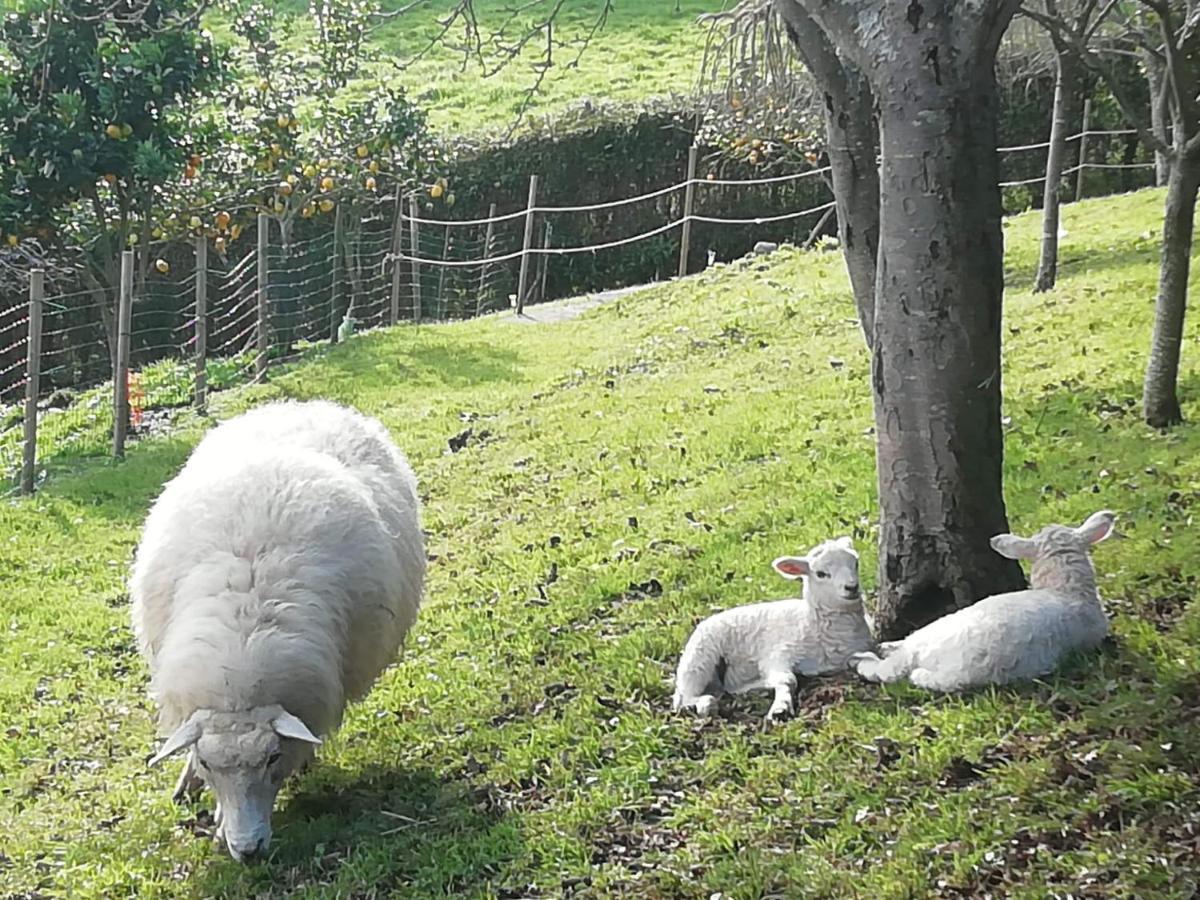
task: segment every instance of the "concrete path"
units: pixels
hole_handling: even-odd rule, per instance
[[[496,315],[507,321],[518,324],[547,324],[571,320],[587,310],[623,296],[654,286],[654,284],[644,284],[593,293],[587,295],[528,306],[522,316],[518,316],[511,310],[502,311]]]

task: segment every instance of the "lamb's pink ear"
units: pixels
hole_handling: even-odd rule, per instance
[[[1102,510],[1091,515],[1081,526],[1076,529],[1076,533],[1089,544],[1099,543],[1109,537],[1113,532],[1116,516],[1112,511]]]
[[[773,561],[773,568],[786,579],[795,580],[811,573],[808,559],[801,557],[780,557]]]
[[[302,720],[286,711],[283,711],[272,720],[272,727],[279,736],[319,745],[322,743],[321,739],[312,734]]]
[[[1023,559],[1032,560],[1037,556],[1037,544],[1032,539],[1020,537],[1016,535],[1006,533],[993,536],[990,540],[991,547],[999,554],[1011,559]]]
[[[168,738],[159,751],[147,760],[147,765],[153,767],[174,754],[189,748],[196,743],[201,735],[201,726],[195,714],[192,715]]]

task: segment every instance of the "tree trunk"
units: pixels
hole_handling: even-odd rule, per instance
[[[1146,423],[1156,427],[1166,427],[1182,422],[1182,414],[1177,395],[1177,381],[1184,324],[1197,192],[1200,187],[1200,163],[1180,154],[1173,159],[1170,168],[1164,215],[1159,288],[1150,354],[1143,388],[1143,410]]]
[[[1002,487],[1001,373],[1000,368],[1003,247],[996,134],[997,98],[992,59],[973,58],[947,40],[935,24],[919,34],[914,24],[911,34],[896,38],[877,73],[882,157],[881,218],[873,371],[881,525],[880,572],[876,619],[881,638],[898,638],[956,608],[964,607],[984,596],[1023,587],[1021,567],[991,550],[989,538],[1008,529]]]
[[[1034,290],[1038,293],[1052,289],[1056,283],[1058,255],[1058,235],[1060,223],[1060,188],[1065,157],[1068,122],[1067,117],[1074,101],[1076,77],[1075,65],[1068,52],[1061,48],[1056,51],[1056,79],[1052,122],[1045,174],[1042,223],[1043,228],[1040,259]]]
[[[825,96],[825,111],[827,143],[837,210],[839,237],[867,347],[872,347],[875,315],[875,284],[880,226],[879,197],[880,193],[879,174],[877,163],[878,131],[873,112],[873,98],[866,79],[854,71],[848,74],[845,93],[839,99],[827,92]]]
[[[847,268],[864,337],[869,348],[873,339],[875,310],[875,285],[879,231],[878,125],[874,113],[874,100],[868,80],[861,72],[841,58],[808,14],[793,0],[776,0],[775,7],[786,24],[788,35],[805,65],[822,89],[826,139],[836,206],[839,239]]]
[[[1157,55],[1147,52],[1140,53],[1147,76],[1150,103],[1150,119],[1152,132],[1167,146],[1172,145],[1172,138],[1168,131],[1171,120],[1166,80],[1164,76],[1163,63]],[[1168,182],[1170,170],[1170,158],[1166,153],[1155,150],[1155,166],[1156,186],[1164,186]]]

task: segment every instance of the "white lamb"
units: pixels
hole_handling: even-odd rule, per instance
[[[712,715],[721,692],[740,693],[769,687],[776,695],[767,715],[768,721],[793,710],[797,674],[809,676],[843,670],[853,654],[876,646],[863,611],[858,574],[858,557],[848,536],[817,545],[806,557],[782,557],[774,561],[773,568],[788,580],[804,579],[803,598],[745,605],[726,610],[702,621],[690,636],[678,665],[673,706],[675,710],[694,707],[701,716]]]
[[[851,663],[861,677],[878,682],[895,682],[907,677],[914,685],[934,691],[949,692],[1050,674],[1067,653],[1097,647],[1108,633],[1108,622],[1099,597],[1088,548],[1111,535],[1116,515],[1106,510],[1093,514],[1078,528],[1049,524],[1030,539],[1004,533],[991,538],[991,547],[1008,558],[1032,560],[1031,589],[991,596],[937,620],[897,642],[884,643],[879,649],[884,658],[870,652],[859,653]]]
[[[415,476],[381,424],[351,410],[326,402],[269,404],[218,426],[203,439],[179,474],[166,487],[148,516],[131,578],[133,627],[151,672],[150,693],[159,705],[159,727],[168,737],[150,765],[186,749],[189,757],[174,794],[177,800],[210,786],[216,796],[218,833],[236,860],[249,860],[269,846],[273,803],[284,778],[308,762],[321,737],[339,726],[347,702],[364,696],[383,669],[395,658],[420,606],[426,562]]]

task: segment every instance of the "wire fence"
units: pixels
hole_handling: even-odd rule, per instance
[[[201,236],[150,263],[162,245],[123,253],[121,284],[43,296],[41,273],[32,273],[28,302],[0,310],[0,469],[7,478],[19,472],[21,490],[33,491],[54,459],[124,453],[126,440],[163,431],[182,410],[204,410],[212,392],[262,381],[273,367],[314,347],[342,342],[353,334],[401,324],[462,319],[513,307],[519,315],[527,304],[546,298],[547,275],[554,266],[644,241],[677,258],[679,275],[688,273],[693,229],[793,222],[814,238],[834,207],[825,167],[743,181],[697,176],[694,149],[684,178],[677,183],[629,198],[579,205],[540,205],[536,175],[531,177],[528,201],[523,209],[471,219],[440,219],[422,215],[416,196],[384,198],[368,204],[338,206],[334,227],[293,240],[294,223],[261,213],[240,254]],[[808,179],[818,185],[815,205],[761,217],[714,216],[702,213],[704,192],[766,190]],[[1087,142],[1129,135],[1129,131],[1085,131],[1067,138],[1079,148],[1076,164],[1063,173],[1064,180],[1089,169],[1152,168],[1154,162],[1112,163],[1107,152],[1096,162],[1085,156]],[[582,246],[557,242],[556,234],[572,234],[571,219],[582,215],[601,223],[605,239]],[[1005,160],[1030,158],[1042,167],[1049,142],[1000,148]],[[1019,169],[1000,187],[1019,188],[1045,182],[1045,174],[1024,176]],[[629,222],[646,223],[647,216],[628,213],[635,206],[649,207],[661,224],[630,231]]]

